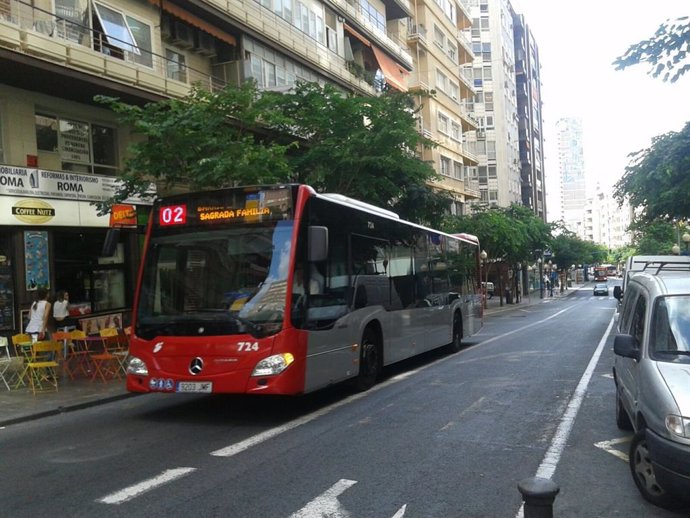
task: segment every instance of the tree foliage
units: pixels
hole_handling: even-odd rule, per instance
[[[121,123],[128,126],[136,140],[130,147],[121,178],[124,184],[110,202],[119,202],[134,194],[143,195],[153,181],[163,192],[183,186],[192,190],[226,187],[239,184],[271,183],[291,179],[286,153],[291,144],[272,142],[268,145],[258,137],[257,129],[268,123],[279,123],[280,113],[275,112],[269,102],[261,98],[251,82],[239,88],[228,88],[214,94],[195,87],[185,99],[168,99],[142,106],[130,105],[114,98],[102,97],[96,98],[117,113]]]
[[[608,251],[603,245],[598,245],[590,241],[583,240],[574,233],[567,230],[563,225],[554,225],[554,236],[551,242],[551,250],[553,253],[553,262],[558,265],[558,269],[568,268],[574,265],[578,265],[598,263],[606,263]]]
[[[439,223],[440,216],[451,203],[450,196],[427,187],[437,177],[433,167],[417,157],[419,146],[433,146],[417,130],[417,109],[411,95],[391,91],[376,97],[346,95],[332,86],[304,82],[288,93],[260,92],[252,82],[211,93],[195,87],[185,99],[160,101],[142,107],[129,105],[112,98],[101,98],[139,138],[131,147],[123,175],[123,186],[112,201],[119,201],[131,195],[145,193],[150,181],[155,181],[162,192],[182,185],[193,191],[231,186],[288,182],[308,183],[321,192],[335,192],[399,212],[402,217],[426,224]]]
[[[476,212],[469,216],[451,216],[447,217],[443,227],[447,232],[454,233],[466,232],[478,237],[482,249],[486,251],[490,260],[504,261],[510,264],[516,264],[523,261],[530,262],[536,259],[535,250],[545,250],[551,240],[550,227],[526,208],[518,205],[513,205],[507,208],[488,208]]]
[[[632,224],[630,229],[632,233],[632,244],[634,249],[634,253],[629,255],[667,255],[672,254],[672,246],[677,243],[677,237],[681,232],[674,223],[658,220],[650,223],[644,222],[636,222]]]
[[[670,132],[654,138],[650,148],[630,154],[631,160],[623,175],[614,186],[614,196],[621,202],[627,198],[631,206],[636,212],[637,217],[646,222],[690,218],[690,199],[687,195],[690,190],[690,122],[679,132]]]
[[[640,63],[648,63],[651,67],[649,73],[654,77],[661,77],[663,81],[674,82],[690,69],[690,64],[687,59],[690,51],[690,25],[687,15],[673,20],[668,20],[661,24],[652,37],[630,46],[626,52],[615,60],[614,64],[618,70]]]
[[[433,167],[417,158],[416,151],[420,145],[431,146],[431,142],[420,135],[417,129],[417,112],[411,95],[390,91],[377,97],[345,96],[331,85],[322,86],[312,83],[301,83],[292,92],[273,96],[278,109],[284,114],[283,124],[274,127],[287,135],[292,131],[303,138],[298,144],[300,151],[291,155],[292,168],[298,181],[309,184],[320,190],[342,193],[387,208],[392,208],[392,201],[398,198],[405,187],[423,185],[436,177]]]

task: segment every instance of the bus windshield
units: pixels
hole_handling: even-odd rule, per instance
[[[161,229],[152,234],[144,268],[137,312],[136,331],[139,336],[150,339],[156,336],[171,335],[193,336],[247,334],[257,337],[270,335],[280,330],[284,315],[293,223],[292,219],[259,223],[201,228],[180,232]]]

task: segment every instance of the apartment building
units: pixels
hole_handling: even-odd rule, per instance
[[[545,196],[543,122],[542,116],[541,73],[538,47],[523,15],[512,12],[513,22],[515,53],[516,88],[518,112],[519,153],[521,184],[521,197],[522,205],[532,210],[534,214],[545,222],[547,221],[546,201]]]
[[[560,195],[561,207],[560,218],[555,218],[562,220],[567,228],[578,235],[582,235],[583,212],[587,201],[586,190],[582,120],[576,117],[565,117],[558,120],[556,125],[557,131],[558,165],[560,184]]]
[[[477,180],[470,177],[470,172],[478,163],[472,144],[467,143],[465,135],[477,129],[477,122],[468,112],[465,101],[476,95],[471,79],[461,67],[473,61],[474,57],[469,39],[465,33],[471,27],[471,20],[468,10],[462,1],[440,0],[412,0],[413,15],[408,32],[408,40],[414,63],[413,71],[408,80],[410,91],[436,91],[434,97],[418,99],[421,109],[421,129],[424,135],[437,143],[435,148],[422,151],[422,159],[433,164],[442,179],[434,185],[451,193],[455,200],[452,213],[465,215],[468,202],[480,198]]]
[[[433,162],[443,176],[437,187],[454,192],[459,212],[467,198],[478,195],[467,178],[466,169],[477,162],[463,136],[477,125],[460,103],[473,92],[470,81],[460,74],[459,65],[472,59],[471,48],[460,32],[471,23],[464,4],[446,0],[411,3],[405,0],[141,0],[0,0],[0,69],[4,70],[0,83],[0,333],[24,328],[25,311],[37,286],[68,290],[78,316],[120,316],[127,322],[139,252],[139,229],[146,220],[147,200],[132,199],[122,208],[130,225],[118,234],[108,233],[112,217],[100,215],[91,202],[107,199],[117,185],[117,176],[132,138],[128,128],[119,126],[114,115],[93,100],[95,94],[113,96],[134,104],[187,95],[193,83],[212,90],[254,79],[262,89],[288,90],[297,80],[334,84],[346,92],[375,96],[384,89],[435,88],[439,95],[423,105],[422,131],[440,145],[423,157]],[[114,255],[105,255],[101,249],[107,235],[117,238]]]

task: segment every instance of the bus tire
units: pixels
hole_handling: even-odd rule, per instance
[[[460,351],[462,346],[462,338],[463,334],[462,323],[462,317],[460,313],[456,311],[453,316],[452,341],[446,347],[447,353],[456,353]]]
[[[377,333],[370,327],[364,331],[361,341],[359,367],[359,372],[354,381],[355,388],[359,391],[366,391],[375,385],[382,370],[382,360],[381,349]]]

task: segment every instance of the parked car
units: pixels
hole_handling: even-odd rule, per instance
[[[609,295],[609,291],[608,284],[606,283],[596,283],[594,286],[593,291],[593,295],[595,296],[602,295],[607,296]]]
[[[494,294],[494,283],[492,282],[482,282],[482,288],[486,293],[488,298],[492,298]]]
[[[629,452],[629,465],[634,482],[645,499],[661,507],[673,507],[682,499],[690,499],[690,382],[690,270],[690,264],[677,263],[629,275],[618,323],[619,334],[614,339],[615,356],[613,372],[616,389],[616,421],[619,428],[635,431]]]

